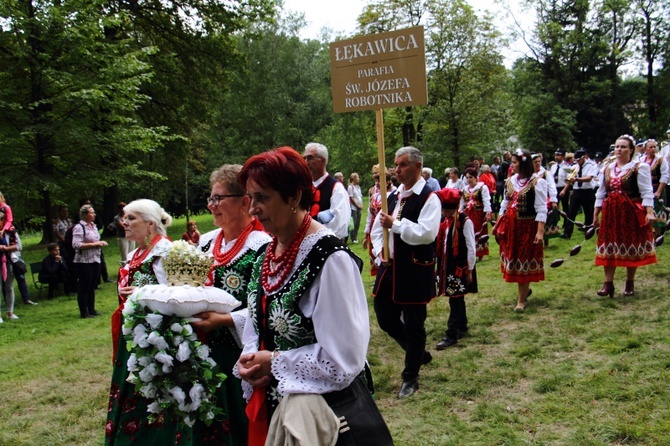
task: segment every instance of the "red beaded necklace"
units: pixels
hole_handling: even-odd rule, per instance
[[[520,188],[522,188],[526,186],[531,177],[529,177],[521,179],[519,175],[517,178],[517,182]]]
[[[163,237],[162,235],[156,235],[151,241],[149,245],[143,250],[141,255],[139,247],[135,252],[132,258],[129,263],[130,270],[138,266],[145,260],[154,247]]]
[[[236,257],[244,246],[249,235],[254,229],[254,220],[238,235],[234,244],[231,249],[221,254],[221,249],[224,237],[224,232],[222,229],[216,238],[213,249],[213,255],[218,266],[222,265],[224,266],[229,264],[232,259]]]
[[[267,293],[272,293],[280,288],[291,271],[294,265],[301,244],[309,228],[312,218],[309,214],[306,214],[301,225],[287,248],[278,256],[275,255],[276,249],[278,242],[277,237],[274,237],[266,252],[262,267],[262,285]],[[269,278],[277,279],[274,285],[269,284]],[[272,268],[273,263],[277,266]]]

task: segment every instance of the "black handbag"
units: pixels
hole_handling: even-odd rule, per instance
[[[370,393],[363,381],[359,375],[347,388],[339,391],[323,394],[325,400],[329,406],[340,420],[340,428],[336,446],[393,446],[393,440],[389,430]]]
[[[19,258],[12,264],[14,276],[18,276],[23,275],[27,273],[27,266],[25,262],[22,258]]]

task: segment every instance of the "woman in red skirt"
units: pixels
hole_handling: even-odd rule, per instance
[[[605,281],[601,290],[596,293],[600,296],[613,296],[614,290],[613,280],[616,267],[626,267],[627,273],[624,296],[632,296],[634,292],[634,279],[637,267],[657,263],[655,251],[652,223],[655,219],[653,204],[654,194],[652,187],[650,168],[647,163],[631,160],[635,150],[635,140],[630,135],[623,135],[616,140],[614,151],[615,159],[605,168],[596,197],[594,213],[594,226],[599,228],[595,263],[604,267]],[[602,220],[597,219],[602,212]]]
[[[547,181],[535,174],[530,153],[525,150],[517,149],[512,156],[512,176],[506,181],[503,200],[501,206],[501,215],[492,231],[496,237],[500,246],[501,271],[506,282],[518,283],[518,301],[514,311],[520,312],[525,310],[527,299],[531,294],[530,283],[544,280],[543,241],[547,210],[546,201],[547,193]]]
[[[475,236],[477,240],[476,251],[476,256],[480,262],[484,255],[489,255],[489,247],[487,241],[480,243],[480,237],[488,233],[488,222],[490,222],[492,217],[491,196],[488,188],[484,182],[479,182],[477,169],[472,168],[465,169],[466,184],[462,191],[463,198],[461,199],[460,211],[464,213],[470,218],[474,225]]]

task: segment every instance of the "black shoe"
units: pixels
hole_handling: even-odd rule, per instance
[[[109,279],[105,279],[104,282],[105,283],[113,283],[113,280],[112,280],[108,278]]]
[[[418,378],[416,378],[407,381],[403,381],[401,388],[398,394],[398,398],[405,398],[410,396],[416,392],[419,388]]]
[[[563,234],[560,237],[560,238],[569,240],[570,238],[571,240],[571,235]]]
[[[427,351],[424,351],[421,364],[424,365],[426,365],[431,362],[433,358],[432,357],[431,353]]]
[[[87,315],[82,315],[81,318],[84,319],[91,318],[95,318],[95,316],[89,314]]]
[[[436,346],[436,350],[440,350],[440,351],[457,344],[457,340],[452,338],[448,338],[444,337]]]
[[[96,310],[93,311],[88,313],[91,315],[95,317],[101,315],[101,313]]]

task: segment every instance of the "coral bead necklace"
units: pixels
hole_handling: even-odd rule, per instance
[[[249,235],[255,228],[254,220],[245,227],[245,228],[238,236],[234,244],[231,249],[223,253],[221,251],[223,240],[225,235],[222,229],[215,239],[213,250],[213,255],[218,266],[227,265],[236,257],[244,246]]]
[[[140,265],[147,257],[154,247],[163,237],[162,235],[156,235],[151,241],[147,247],[140,253],[141,249],[139,248],[136,250],[132,258],[129,263],[129,267],[132,269]]]
[[[278,242],[277,237],[274,237],[266,252],[262,267],[262,285],[267,293],[271,293],[279,289],[282,285],[294,266],[301,243],[305,237],[311,223],[312,219],[310,215],[306,214],[301,225],[287,248],[279,256],[275,255]],[[273,284],[270,284],[270,278],[277,281]],[[273,264],[277,266],[272,267]]]

